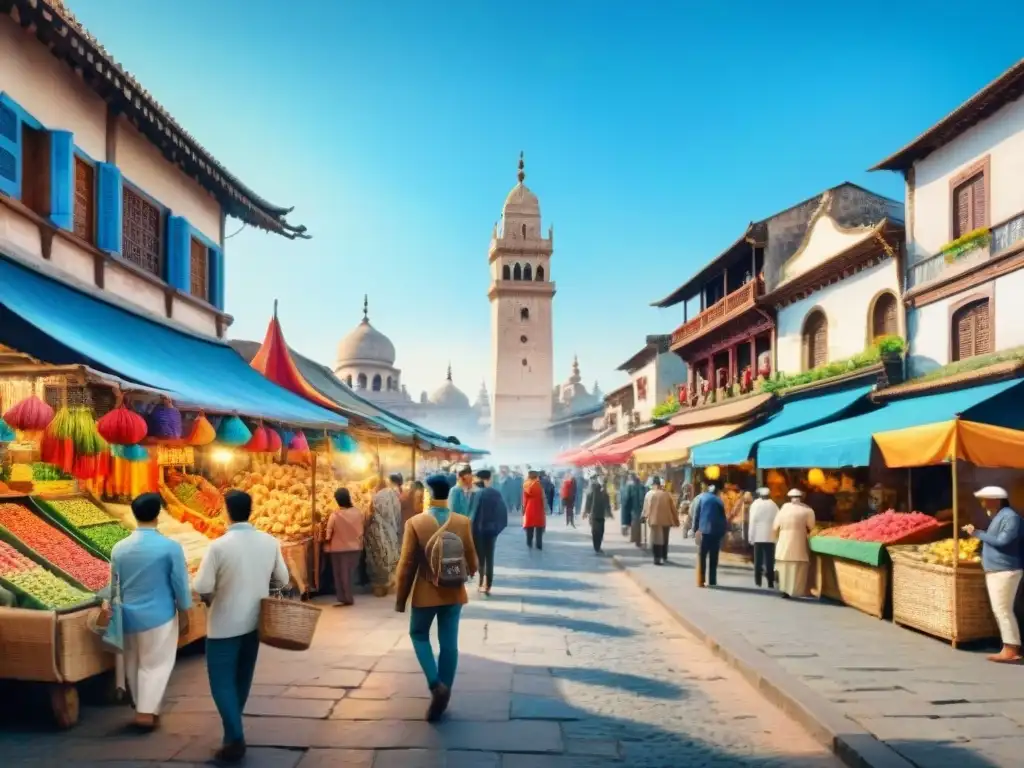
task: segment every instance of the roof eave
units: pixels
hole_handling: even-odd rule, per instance
[[[652,302],[650,306],[661,308],[666,308],[682,302],[691,293],[695,283],[699,281],[704,273],[711,269],[719,262],[725,258],[737,247],[747,239],[754,222],[749,222],[741,236],[723,251],[698,270],[695,275],[681,285],[666,297],[656,302]]]

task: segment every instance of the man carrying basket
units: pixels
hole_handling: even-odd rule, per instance
[[[252,508],[252,498],[246,492],[231,490],[224,495],[230,525],[223,536],[211,542],[193,582],[193,589],[209,606],[206,657],[211,693],[222,720],[224,731],[223,746],[216,752],[215,759],[220,762],[231,763],[242,761],[246,750],[242,718],[254,675],[259,647],[258,629],[261,601],[269,596],[271,581],[282,588],[288,585],[290,577],[279,543],[272,535],[257,530],[248,523]]]

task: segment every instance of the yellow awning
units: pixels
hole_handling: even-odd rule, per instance
[[[941,464],[959,459],[981,467],[1000,468],[1024,468],[1024,432],[976,422],[955,419],[946,421],[885,432],[875,433],[873,437],[888,467],[915,467]]]
[[[689,459],[691,446],[719,439],[747,425],[749,421],[743,421],[738,423],[724,424],[678,430],[657,442],[636,450],[633,455],[637,464],[660,464],[683,463]]]

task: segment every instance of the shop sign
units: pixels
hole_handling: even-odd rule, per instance
[[[159,465],[184,466],[190,466],[194,464],[194,448],[191,446],[158,446],[157,455],[157,461]]]

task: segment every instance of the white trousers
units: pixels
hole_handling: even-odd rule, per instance
[[[124,636],[124,660],[127,683],[135,704],[136,713],[158,715],[170,676],[175,664],[178,639],[178,619],[176,614],[171,621],[150,630]]]
[[[1000,633],[1003,644],[1018,647],[1022,644],[1020,630],[1014,611],[1014,604],[1018,588],[1024,575],[1024,571],[1020,570],[985,573],[985,579],[991,605]]]

